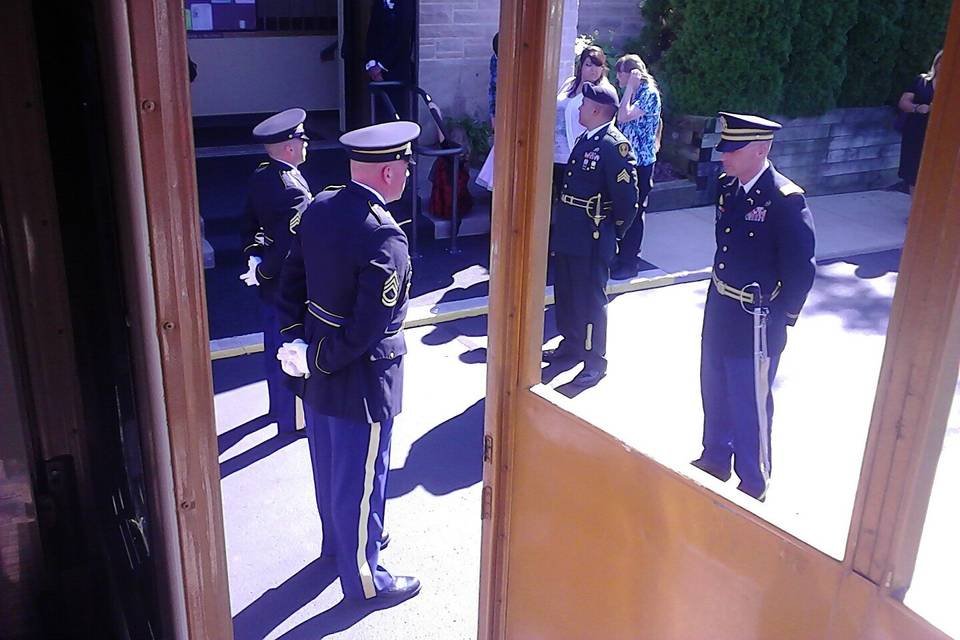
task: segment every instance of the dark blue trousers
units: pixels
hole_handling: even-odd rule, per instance
[[[639,193],[639,207],[635,221],[628,229],[624,237],[620,242],[618,260],[636,261],[639,256],[644,233],[643,217],[646,211],[649,196],[653,186],[653,171],[655,163],[647,165],[641,165],[637,167],[637,174]]]
[[[559,348],[582,357],[589,365],[606,367],[607,298],[605,288],[609,275],[609,263],[600,257],[569,255],[557,252],[554,258],[554,283],[555,311],[557,328],[563,339]]]
[[[393,420],[372,424],[330,417],[315,412],[306,404],[304,409],[317,503],[323,529],[321,556],[335,556],[344,597],[354,599],[369,599],[393,584],[393,576],[379,564],[380,543],[384,524],[384,510]]]
[[[781,352],[771,353],[766,398],[767,421],[765,425],[759,425],[755,388],[754,362],[752,357],[724,354],[704,343],[701,361],[701,389],[704,417],[702,460],[711,467],[720,470],[729,470],[732,456],[734,469],[740,480],[739,488],[758,499],[765,494],[771,469],[770,441],[773,412],[772,388],[779,362]],[[765,431],[765,439],[761,437],[760,428]],[[765,465],[765,473],[761,466],[761,459]]]
[[[284,383],[285,375],[282,370],[276,355],[281,343],[279,322],[276,308],[272,303],[262,302],[262,322],[264,337],[264,354],[265,372],[268,385],[269,403],[269,413],[272,419],[276,421],[278,426],[278,433],[293,433],[296,428],[296,396]]]

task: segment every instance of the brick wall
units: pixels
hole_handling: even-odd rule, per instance
[[[578,31],[582,34],[596,33],[599,39],[604,43],[611,43],[618,49],[622,47],[625,41],[638,37],[644,23],[640,13],[641,0],[580,0]]]
[[[487,116],[487,93],[489,78],[489,63],[492,52],[492,38],[499,28],[499,0],[420,0],[419,43],[419,85],[428,91],[446,115],[469,115],[482,118]],[[564,46],[561,52],[561,80],[568,74],[563,71],[572,67],[573,49],[578,4],[582,0],[565,0],[563,40]]]
[[[470,115],[485,118],[487,111],[487,91],[489,79],[489,63],[492,52],[492,39],[499,27],[499,0],[420,0],[419,44],[419,85],[428,91],[446,115]]]

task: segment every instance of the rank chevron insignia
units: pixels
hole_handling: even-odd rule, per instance
[[[617,183],[624,182],[630,183],[630,176],[629,172],[624,168],[617,176]]]
[[[292,234],[296,234],[296,230],[301,220],[303,213],[311,203],[312,199],[307,195],[305,194],[298,197],[298,202],[293,206],[293,210],[297,213],[290,219],[289,225],[289,229]]]
[[[395,270],[386,280],[383,287],[381,300],[384,306],[389,307],[394,307],[397,303],[399,298],[400,288],[399,278],[397,273]]]

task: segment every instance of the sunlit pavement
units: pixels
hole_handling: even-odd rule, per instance
[[[339,605],[340,589],[330,570],[317,562],[321,533],[313,495],[306,441],[274,439],[275,427],[249,421],[263,413],[266,387],[261,381],[219,392],[216,399],[231,598],[237,638],[465,639],[476,637],[480,538],[479,518],[486,320],[479,318],[408,330],[405,409],[395,428],[386,521],[393,540],[382,561],[393,573],[418,575],[425,586],[418,597],[385,611],[355,610]],[[687,465],[699,452],[702,418],[699,391],[699,337],[706,283],[697,282],[619,296],[610,304],[609,375],[597,386],[569,399],[557,391],[578,369],[564,373],[538,391],[624,441],[627,445],[721,494],[834,557],[842,557],[869,423],[899,259],[898,252],[885,252],[824,264],[798,325],[791,329],[777,380],[773,439],[774,471],[768,501],[762,505],[735,491],[736,478],[725,485]],[[955,625],[957,558],[955,545],[960,529],[954,504],[960,458],[960,425],[952,418],[913,588],[906,602],[948,631]],[[547,314],[546,339],[553,339],[552,311]]]
[[[215,399],[221,446],[222,495],[235,638],[282,638],[421,639],[456,640],[476,637],[479,575],[481,461],[485,364],[464,354],[486,344],[484,319],[460,322],[456,329],[425,327],[407,331],[405,411],[395,423],[385,523],[393,538],[380,560],[394,575],[416,575],[424,585],[418,597],[382,612],[336,606],[341,599],[339,584],[325,565],[315,562],[320,550],[321,529],[314,498],[309,456],[305,438],[277,441],[275,425],[243,425],[265,411],[266,387],[262,381],[218,393]]]
[[[575,395],[565,386],[579,370],[578,366],[537,389],[542,395],[617,437],[630,447],[722,495],[805,542],[838,559],[843,557],[884,348],[887,324],[898,271],[899,252],[891,251],[840,260],[820,266],[814,287],[797,325],[790,329],[774,390],[773,473],[766,503],[759,503],[736,490],[736,475],[726,484],[688,465],[700,452],[703,416],[699,388],[700,335],[707,282],[696,282],[625,295],[613,300],[609,308],[608,375],[599,385]],[[960,537],[960,519],[956,505],[960,474],[960,409],[951,416],[913,586],[906,603],[954,635],[960,635],[957,577],[960,568],[956,542]]]

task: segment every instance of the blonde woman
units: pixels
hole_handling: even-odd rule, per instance
[[[623,92],[617,114],[617,127],[629,141],[637,157],[637,173],[639,192],[639,207],[638,216],[644,216],[649,195],[653,185],[653,171],[659,146],[659,138],[661,118],[661,96],[656,82],[639,55],[629,54],[620,58],[616,63],[617,81]],[[616,279],[627,279],[637,274],[640,266],[639,254],[642,242],[643,224],[634,224],[630,228],[620,244],[620,251],[611,268],[611,278]]]
[[[943,51],[941,50],[934,58],[929,72],[919,75],[910,90],[902,94],[897,107],[906,114],[902,125],[902,139],[899,172],[899,177],[909,186],[910,194],[914,192],[924,141],[929,114],[937,82],[937,76]]]

